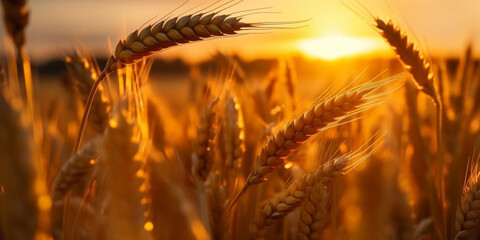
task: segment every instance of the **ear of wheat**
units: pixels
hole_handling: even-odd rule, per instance
[[[215,145],[215,140],[217,133],[217,121],[216,106],[219,99],[215,97],[209,104],[203,113],[202,113],[199,125],[197,128],[197,139],[196,152],[193,157],[192,164],[192,173],[194,177],[203,182],[207,179],[208,175],[209,175],[214,163]]]
[[[469,239],[472,235],[472,233],[480,227],[480,172],[474,172],[470,177],[467,182],[464,188],[461,199],[457,208],[456,214],[455,225],[455,233],[456,231],[455,239]]]
[[[239,174],[241,169],[242,161],[245,151],[245,138],[243,114],[239,100],[234,96],[230,96],[227,100],[225,104],[223,117],[224,119],[222,127],[225,162],[222,171],[223,182],[225,180],[227,187],[227,195],[230,196],[236,188]]]
[[[196,41],[215,36],[221,36],[234,34],[243,29],[249,28],[255,25],[242,22],[242,17],[231,17],[227,14],[208,13],[210,14],[201,13],[194,15],[188,15],[181,17],[177,17],[159,22],[155,24],[133,32],[124,40],[119,41],[116,47],[114,54],[109,60],[105,69],[108,72],[122,67],[126,64],[132,63],[136,61],[166,48],[176,45]]]
[[[298,221],[298,229],[297,240],[305,240],[312,239],[310,240],[322,239],[323,235],[323,230],[327,225],[329,221],[329,189],[327,189],[323,183],[314,183],[311,193],[308,196],[305,202],[302,206],[300,210]]]
[[[298,222],[298,230],[297,239],[322,239],[323,235],[323,231],[327,225],[330,219],[330,208],[329,203],[332,192],[332,185],[337,177],[344,174],[350,160],[348,156],[346,157],[340,157],[331,161],[327,162],[320,167],[318,176],[316,176],[316,180],[312,186],[312,188],[300,210]]]
[[[338,123],[342,120],[348,117],[371,108],[378,103],[379,98],[383,94],[375,94],[376,90],[397,79],[399,75],[376,82],[367,82],[356,87],[329,98],[312,107],[292,121],[288,122],[285,127],[273,135],[267,142],[257,155],[255,165],[253,170],[249,175],[241,191],[237,194],[228,207],[230,209],[249,186],[262,183],[267,180],[268,175],[272,173],[277,167],[282,165],[287,158],[307,140],[313,135]]]
[[[352,158],[351,154],[347,154],[332,160],[321,166],[315,171],[311,173],[303,175],[294,181],[280,193],[268,201],[253,221],[250,227],[251,236],[256,239],[258,232],[268,227],[287,215],[305,202],[310,196],[312,190],[316,185],[327,186],[331,185],[338,176],[345,174],[345,172],[358,164],[359,163],[352,163]],[[316,213],[310,207],[311,202],[309,202],[307,214],[312,213]],[[312,227],[313,222],[307,221],[303,224],[307,227]],[[303,232],[303,235],[310,234],[311,230]],[[316,200],[315,195],[311,196],[313,200]],[[315,230],[320,231],[323,229],[318,229],[315,225]],[[322,188],[320,192],[316,192],[313,194],[321,194]],[[318,219],[317,222],[322,220],[326,221],[326,219]],[[316,202],[312,204],[320,204]],[[305,230],[303,228],[299,230]]]
[[[210,13],[207,14],[201,13],[194,15],[189,15],[178,18],[176,17],[168,20],[162,21],[154,25],[150,25],[139,31],[137,30],[133,32],[124,40],[120,40],[117,45],[113,56],[110,56],[103,71],[99,75],[91,89],[85,105],[85,109],[74,146],[73,152],[78,152],[86,124],[93,101],[98,87],[108,73],[124,67],[128,64],[135,62],[153,54],[161,50],[175,45],[187,43],[191,41],[198,41],[207,38],[235,34],[242,30],[255,27],[255,24],[242,22],[242,17],[232,17],[226,14]]]
[[[405,66],[405,67],[412,75],[418,88],[427,95],[438,105],[439,101],[434,83],[433,73],[431,71],[430,64],[426,62],[424,58],[419,51],[406,35],[401,32],[401,29],[395,26],[392,21],[386,22],[376,17],[375,22],[375,27],[379,30],[381,34],[394,50],[399,58]]]
[[[73,185],[84,177],[95,163],[98,157],[98,145],[101,141],[100,136],[84,145],[80,151],[74,155],[69,159],[67,161],[58,172],[53,185],[53,192],[52,194],[54,198],[61,199],[65,194]]]

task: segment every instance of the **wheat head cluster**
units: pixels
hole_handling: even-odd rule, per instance
[[[170,99],[164,93],[178,89],[150,76],[155,56],[168,48],[212,38],[221,43],[223,37],[268,28],[273,22],[248,22],[246,12],[229,13],[228,3],[218,1],[199,11],[166,17],[133,32],[118,42],[104,66],[100,67],[92,53],[80,49],[65,57],[66,72],[60,84],[42,82],[34,78],[25,46],[31,39],[25,34],[30,16],[26,0],[1,0],[8,43],[0,77],[0,240],[120,239],[385,239],[480,239],[480,159],[474,151],[480,144],[480,63],[473,57],[471,45],[466,50],[463,58],[453,59],[428,58],[414,42],[414,38],[392,20],[380,18],[357,2],[351,7],[367,21],[390,46],[397,57],[386,66],[372,66],[380,70],[369,77],[367,73],[355,72],[344,81],[325,84],[327,77],[315,76],[318,80],[309,83],[322,90],[309,99],[300,70],[292,60],[280,57],[270,65],[260,65],[262,74],[254,75],[240,58],[219,54],[212,61],[216,67],[209,73],[198,65],[190,65],[190,77],[182,91],[186,97]]]

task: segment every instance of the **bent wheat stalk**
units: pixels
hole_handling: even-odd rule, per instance
[[[65,60],[68,72],[70,77],[73,82],[83,104],[87,101],[90,90],[91,89],[98,74],[98,70],[92,60],[86,57],[82,57],[80,52],[79,54],[68,57]],[[98,90],[101,94],[96,94],[95,98],[94,98],[90,112],[90,123],[89,127],[97,134],[103,134],[103,132],[106,128],[108,124],[108,119],[111,109],[110,98],[108,95],[106,90],[100,86]]]
[[[199,41],[206,38],[235,34],[239,31],[250,28],[255,26],[255,24],[242,22],[242,17],[234,17],[227,14],[209,13],[199,13],[199,14],[177,17],[150,25],[141,30],[137,30],[133,32],[124,40],[120,40],[117,45],[113,56],[110,56],[105,67],[96,80],[91,89],[86,103],[84,113],[79,128],[73,151],[74,153],[78,151],[88,116],[97,90],[100,84],[108,73],[124,67],[128,64],[133,63],[169,47],[190,42]]]
[[[401,75],[397,75],[384,80],[367,82],[356,87],[329,98],[312,107],[292,121],[288,122],[285,127],[272,136],[267,142],[256,157],[256,163],[254,169],[249,175],[243,187],[230,203],[227,209],[231,209],[241,195],[252,185],[259,184],[267,180],[267,176],[274,171],[275,168],[282,165],[287,158],[307,140],[312,136],[321,131],[339,124],[340,121],[353,115],[371,108],[377,105],[380,99],[385,93],[375,93],[378,89],[395,80]]]

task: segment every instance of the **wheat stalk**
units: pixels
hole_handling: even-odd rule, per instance
[[[80,151],[71,157],[67,161],[57,173],[56,177],[53,184],[53,190],[52,196],[57,199],[62,198],[65,194],[74,184],[82,179],[88,173],[92,166],[96,163],[96,159],[98,158],[98,151],[97,149],[99,144],[102,140],[99,136],[84,145]]]
[[[3,11],[4,15],[4,22],[8,33],[11,37],[18,51],[21,51],[25,42],[25,29],[28,23],[29,19],[29,12],[26,8],[26,0],[2,0]]]
[[[83,104],[86,102],[90,91],[98,75],[98,71],[92,61],[86,58],[75,55],[66,58],[65,60],[69,76],[73,82]],[[108,123],[108,117],[111,111],[110,100],[108,95],[101,85],[97,88],[100,93],[95,96],[90,112],[90,125],[94,132],[102,135]]]
[[[480,174],[477,172],[471,175],[464,188],[461,199],[457,208],[456,214],[455,225],[455,233],[456,231],[455,239],[467,239],[471,236],[472,232],[480,227]]]
[[[230,209],[249,186],[261,183],[267,180],[268,175],[272,173],[277,167],[282,165],[287,158],[307,140],[312,136],[320,131],[324,130],[337,124],[342,120],[348,117],[371,108],[378,104],[378,98],[383,94],[373,94],[377,89],[384,86],[398,77],[397,76],[380,81],[372,82],[367,82],[356,87],[329,98],[312,107],[292,121],[288,122],[285,127],[272,136],[257,155],[254,169],[249,175],[241,191],[237,194],[228,207]]]
[[[2,116],[0,118],[0,149],[2,149],[0,156],[0,186],[2,186],[0,197],[2,208],[0,219],[5,239],[34,239],[37,232],[39,213],[38,197],[34,185],[36,180],[36,171],[35,166],[37,158],[34,152],[33,134],[29,119],[24,112],[20,99],[7,97],[4,93],[0,93],[0,111]]]
[[[145,193],[148,189],[146,183],[146,174],[144,168],[144,163],[142,157],[142,145],[137,126],[128,114],[127,109],[120,104],[118,110],[109,122],[109,126],[105,133],[101,154],[101,162],[104,166],[106,171],[106,184],[110,199],[109,225],[113,231],[113,235],[115,239],[150,239],[148,231],[153,229],[144,227],[147,222],[145,215],[147,198]]]
[[[231,232],[229,228],[231,225],[232,216],[228,216],[224,215],[226,195],[226,186],[223,182],[218,173],[212,173],[209,177],[207,181],[205,186],[207,194],[207,199],[210,217],[210,223],[212,230],[212,239],[229,239]],[[226,217],[230,217],[230,219],[225,219]]]
[[[438,154],[437,158],[439,163],[435,165],[437,174],[436,184],[439,189],[439,194],[434,192],[435,197],[450,202],[454,202],[452,196],[446,197],[443,176],[444,163],[443,156],[443,144],[442,129],[443,107],[438,91],[435,86],[434,81],[434,75],[430,69],[430,65],[415,46],[414,43],[409,40],[407,35],[403,34],[400,28],[396,26],[390,21],[386,22],[378,18],[375,18],[376,27],[384,38],[396,52],[398,57],[404,65],[406,69],[410,72],[418,89],[424,93],[432,99],[436,107],[436,118],[437,122],[436,126],[437,150]],[[446,220],[450,215],[453,219],[454,212],[453,207],[446,213],[442,203],[436,203],[432,205],[434,217],[437,221],[440,229],[446,229]],[[454,170],[450,176],[449,182],[454,182],[456,173]],[[441,235],[446,235],[445,230]],[[433,191],[437,191],[435,188]]]

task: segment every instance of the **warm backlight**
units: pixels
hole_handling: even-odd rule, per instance
[[[335,60],[340,58],[361,55],[368,53],[378,50],[382,47],[382,42],[377,41],[377,39],[373,38],[350,37],[346,36],[326,36],[318,38],[311,39],[307,39],[299,42],[299,47],[302,52],[308,56],[328,60]]]

